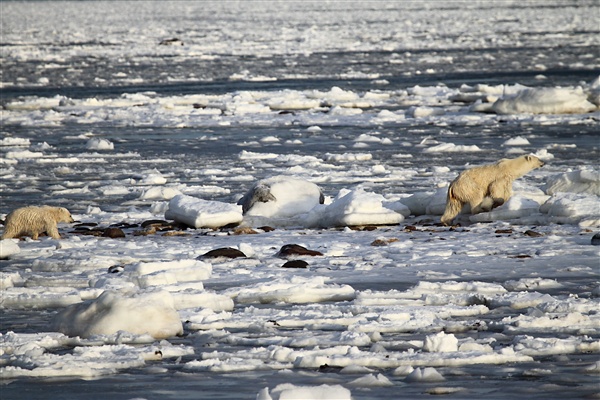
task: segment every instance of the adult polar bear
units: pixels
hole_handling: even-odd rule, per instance
[[[545,165],[540,159],[532,155],[524,155],[514,159],[502,159],[495,163],[472,168],[464,171],[450,184],[448,191],[445,211],[440,221],[445,225],[451,225],[453,220],[461,211],[465,204],[469,204],[472,215],[484,211],[488,211],[505,203],[512,195],[512,182],[530,171]]]
[[[5,222],[5,230],[1,237],[2,239],[15,238],[28,235],[34,240],[38,239],[39,234],[46,232],[47,235],[55,239],[61,239],[56,224],[62,222],[69,223],[75,222],[67,209],[62,207],[42,206],[28,206],[20,208],[14,210],[7,215]]]

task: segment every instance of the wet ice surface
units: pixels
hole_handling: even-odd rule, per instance
[[[287,388],[288,394],[361,399],[420,398],[442,393],[460,398],[577,398],[598,394],[598,251],[590,239],[598,229],[598,112],[593,109],[598,92],[597,27],[588,16],[598,8],[592,3],[538,5],[533,3],[452,6],[374,3],[257,3],[241,12],[222,2],[208,20],[198,3],[119,3],[122,12],[115,13],[109,3],[83,2],[58,7],[55,2],[25,3],[3,3],[2,108],[2,215],[25,203],[68,206],[77,221],[124,227],[126,238],[114,239],[77,234],[73,226],[59,225],[63,240],[19,241],[20,252],[1,262],[2,306],[2,394],[11,398],[69,398],[83,391],[94,398],[279,398]],[[342,190],[358,190],[383,196],[387,208],[410,202],[412,214],[396,225],[356,231],[345,227],[318,229],[277,225],[274,231],[234,236],[232,229],[186,229],[187,236],[140,235],[142,221],[164,218],[169,199],[179,193],[205,200],[234,205],[256,181],[276,175],[289,175],[316,183],[330,202]],[[529,211],[521,205],[492,214],[488,223],[461,217],[461,228],[439,227],[439,194],[463,168],[530,153],[540,156],[548,164],[515,182],[515,198],[535,207]],[[121,315],[150,302],[148,293],[178,312],[185,333],[162,341],[143,334],[113,333],[74,338],[52,329],[65,307],[97,299],[106,289],[139,297],[105,304]],[[286,269],[276,252],[289,242],[322,252],[324,256],[306,257],[308,269]],[[552,106],[569,113],[496,115],[490,108],[502,97],[536,112]],[[196,261],[196,257],[223,246],[243,250],[248,259]],[[518,86],[554,88],[531,103],[509,97],[525,88]],[[177,37],[184,45],[158,46],[159,41]],[[415,193],[423,197],[422,207],[406,199]],[[556,194],[547,183],[567,181]],[[118,327],[119,318],[98,326]]]

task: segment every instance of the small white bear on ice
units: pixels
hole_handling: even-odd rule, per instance
[[[28,206],[20,208],[14,210],[7,215],[5,222],[5,228],[1,239],[18,238],[24,236],[29,236],[37,241],[39,234],[46,232],[47,235],[55,239],[60,239],[57,224],[62,222],[67,223],[75,222],[67,209],[62,207],[42,206]]]
[[[495,163],[472,168],[462,172],[450,185],[448,191],[445,211],[440,221],[445,225],[451,225],[453,220],[461,211],[465,204],[469,204],[472,214],[488,211],[505,203],[512,195],[512,185],[513,181],[531,171],[544,165],[540,159],[532,155],[524,155],[514,159],[502,159]]]

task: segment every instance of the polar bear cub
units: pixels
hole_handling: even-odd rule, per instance
[[[29,206],[20,208],[14,210],[7,215],[5,222],[5,229],[1,239],[18,238],[22,236],[31,236],[34,241],[38,239],[39,234],[46,232],[47,235],[55,239],[61,239],[57,227],[57,223],[72,223],[74,221],[70,213],[67,209],[62,207],[42,206]]]
[[[453,220],[461,211],[465,204],[469,204],[472,214],[488,211],[505,203],[512,196],[512,185],[513,181],[531,171],[544,165],[540,159],[532,155],[525,155],[512,159],[502,159],[495,163],[476,167],[463,171],[450,185],[448,191],[445,211],[440,221],[445,225],[451,225]]]

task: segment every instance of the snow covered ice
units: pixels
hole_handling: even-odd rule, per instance
[[[212,2],[99,2],[14,1],[2,3],[0,171],[1,217],[24,205],[65,206],[77,222],[59,225],[60,237],[0,241],[0,372],[2,397],[36,399],[85,394],[91,398],[364,399],[451,397],[456,398],[596,398],[600,393],[598,383],[600,344],[600,248],[592,237],[600,232],[600,179],[598,130],[600,87],[597,24],[598,5],[595,1],[507,2]],[[536,154],[546,165],[514,181],[512,199],[487,213],[459,215],[453,228],[440,226],[448,185],[464,169],[526,154]],[[291,243],[307,248],[306,254],[281,257],[280,248]],[[210,250],[236,256],[205,257]]]

